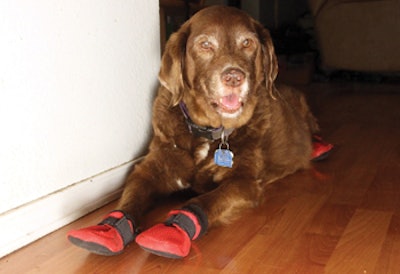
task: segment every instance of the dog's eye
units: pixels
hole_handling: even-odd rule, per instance
[[[252,44],[252,40],[250,39],[244,39],[242,42],[242,46],[245,48],[247,48],[251,46]]]
[[[212,43],[209,41],[202,41],[204,42],[200,42],[202,43],[200,44],[202,48],[207,50],[212,48]]]

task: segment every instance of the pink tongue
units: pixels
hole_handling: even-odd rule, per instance
[[[225,107],[229,109],[236,109],[240,107],[241,105],[240,98],[238,95],[234,94],[230,94],[230,95],[222,97],[220,100],[220,103]]]

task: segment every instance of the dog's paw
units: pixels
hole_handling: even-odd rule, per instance
[[[142,248],[147,251],[159,256],[176,259],[185,257],[189,254],[191,247],[191,240],[187,232],[183,230],[183,229],[176,225],[158,224],[143,232],[136,237],[136,243]]]
[[[105,218],[100,224],[76,230],[69,231],[67,235],[69,241],[75,245],[96,254],[108,256],[120,254],[128,244],[133,241],[136,235],[134,227],[133,221],[126,216],[122,211],[113,211],[105,217]]]

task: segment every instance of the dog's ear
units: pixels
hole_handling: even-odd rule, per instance
[[[185,86],[184,77],[184,68],[185,58],[186,44],[188,36],[189,23],[185,23],[179,30],[171,35],[166,45],[164,53],[162,57],[160,70],[159,75],[159,80],[162,86],[163,86],[172,93],[171,105],[173,106],[177,105],[182,98],[183,94],[184,84]]]
[[[277,76],[278,72],[278,63],[274,48],[272,39],[270,34],[268,30],[261,25],[260,23],[256,22],[256,27],[262,47],[263,61],[264,70],[266,85],[267,89],[270,93],[273,98],[273,86]]]

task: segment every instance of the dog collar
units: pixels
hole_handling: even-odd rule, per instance
[[[221,137],[227,138],[233,131],[234,130],[233,128],[229,129],[226,129],[223,127],[216,128],[200,126],[194,123],[191,119],[189,115],[188,109],[183,101],[180,101],[179,105],[184,117],[189,130],[194,136],[199,137],[203,137],[213,141],[221,139]]]

